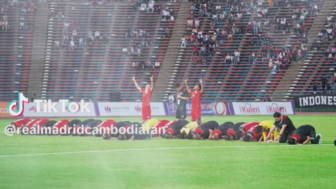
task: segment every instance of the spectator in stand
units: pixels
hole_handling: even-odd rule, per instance
[[[320,44],[319,43],[318,41],[315,41],[311,47],[311,51],[313,52],[317,52],[319,49]]]
[[[327,84],[327,94],[332,94],[332,80],[331,78]]]
[[[307,48],[308,47],[304,44],[301,45],[302,53],[302,59],[303,61],[307,59],[308,52]]]
[[[324,94],[326,92],[326,88],[328,80],[327,79],[325,75],[326,74],[323,74],[320,79],[321,79],[321,83],[322,91]]]
[[[186,38],[185,34],[181,39],[181,47],[185,48],[187,45]]]
[[[234,60],[233,64],[235,65],[238,64],[238,63],[240,59],[240,53],[237,49],[234,53]]]
[[[232,60],[232,58],[234,57],[230,56],[230,54],[227,54],[226,58],[225,56],[225,63],[227,64],[231,64]]]
[[[99,40],[100,38],[100,33],[101,32],[97,31],[95,33],[95,40]]]
[[[270,92],[267,92],[263,99],[264,102],[272,102],[272,99],[269,93]]]
[[[256,53],[252,53],[249,57],[249,61],[248,64],[255,64],[257,58],[255,54]]]
[[[284,57],[281,62],[283,62],[281,64],[281,68],[286,69],[288,69],[289,65],[289,61],[287,57]]]
[[[313,94],[315,95],[317,92],[317,84],[318,83],[314,82],[313,87]]]

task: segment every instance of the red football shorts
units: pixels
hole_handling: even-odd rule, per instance
[[[192,109],[191,116],[191,121],[193,122],[198,120],[199,118],[201,121],[201,108],[196,108],[198,109]]]
[[[142,109],[142,117],[143,121],[151,119],[151,107],[149,106],[143,106]]]

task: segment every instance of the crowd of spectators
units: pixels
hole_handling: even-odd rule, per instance
[[[244,32],[243,25],[241,24],[241,20],[245,7],[245,3],[239,3],[229,0],[227,2],[227,7],[221,7],[220,5],[216,5],[212,4],[212,1],[204,0],[200,3],[196,3],[191,6],[190,9],[189,19],[187,21],[185,33],[181,40],[181,49],[191,45],[193,51],[192,55],[190,59],[192,63],[206,63],[206,57],[213,56],[218,45],[226,41],[232,41],[235,34]],[[237,64],[239,60],[239,55],[237,51],[232,57],[229,53],[223,52],[223,56],[226,57],[227,63],[233,63]],[[204,20],[210,19],[209,26],[210,24],[209,30],[202,30],[200,27],[201,21],[206,21]],[[218,27],[220,23],[224,24],[224,28],[220,28]],[[230,9],[228,12],[226,8]]]
[[[325,28],[322,29],[319,33],[317,39],[318,40],[314,42],[313,46],[313,51],[317,51],[319,50],[321,45],[323,45],[327,46],[325,49],[325,57],[328,59],[333,60],[333,62],[336,62],[336,47],[334,43],[332,42],[334,39],[335,34],[336,36],[336,23],[333,16],[328,16],[325,24]]]
[[[318,4],[311,0],[305,2],[297,1],[277,1],[277,6],[293,11],[292,18],[278,17],[269,17],[268,8],[274,6],[273,0],[269,0],[269,7],[265,6],[264,0],[254,0],[249,4],[245,4],[239,1],[226,0],[226,7],[222,7],[218,5],[213,5],[212,1],[202,0],[192,5],[190,9],[190,16],[187,22],[186,30],[184,35],[181,39],[180,47],[184,48],[191,45],[193,52],[190,59],[193,64],[196,60],[200,63],[202,59],[198,56],[205,58],[214,54],[219,43],[232,40],[237,33],[251,33],[249,40],[251,46],[259,47],[259,51],[250,53],[246,64],[256,64],[258,60],[265,61],[269,61],[269,65],[273,72],[280,68],[286,69],[292,61],[296,62],[306,60],[308,52],[307,47],[306,27],[305,24],[307,16],[316,16],[320,8]],[[298,46],[288,47],[277,46],[273,44],[268,32],[277,32],[290,33],[299,35],[300,39],[303,44]],[[238,49],[233,52],[221,52],[222,56],[226,64],[238,64],[240,61],[240,55],[241,53]],[[253,20],[245,25],[240,21],[244,13],[256,15]],[[211,18],[209,31],[203,31],[200,27],[201,22],[205,18]],[[224,28],[217,28],[218,23],[224,21]]]
[[[7,14],[8,6],[4,4],[1,5],[0,3],[1,8],[0,17],[0,27],[3,31],[7,31],[9,27],[8,20],[8,16]]]
[[[320,50],[321,50],[322,47],[325,47],[325,58],[332,61],[336,64],[336,48],[334,42],[333,44],[334,38],[336,34],[336,24],[333,16],[328,16],[326,19],[325,26],[318,34],[317,39],[318,40],[314,41],[311,48],[312,52],[316,52]],[[336,73],[334,73],[334,75],[330,78],[329,78],[324,74],[323,73],[320,79],[320,84],[319,86],[318,81],[313,82],[313,94],[317,94],[320,90],[322,93],[331,94],[336,94]]]
[[[149,70],[157,70],[161,67],[161,63],[157,60],[150,59],[146,61],[132,62],[132,67],[136,69]]]

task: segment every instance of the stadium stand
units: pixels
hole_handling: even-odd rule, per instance
[[[333,42],[321,43],[320,47],[318,51],[311,51],[317,39],[318,34],[322,29],[326,27],[326,20],[328,16],[335,15],[335,7],[336,5],[334,1],[326,1],[321,6],[320,12],[315,20],[313,25],[310,30],[307,34],[308,44],[307,42],[308,50],[308,56],[307,60],[302,63],[304,64],[296,64],[294,70],[293,68],[287,72],[281,83],[276,91],[278,95],[278,100],[291,100],[293,95],[297,95],[312,94],[313,90],[313,85],[316,81],[318,89],[318,92],[321,92],[321,85],[320,78],[324,73],[329,81],[330,77],[335,71],[335,66],[331,58],[326,57],[325,49]]]
[[[89,5],[83,4],[50,3],[49,8],[64,12],[64,19],[51,18],[49,21],[48,33],[52,34],[52,41],[60,41],[60,46],[53,44],[52,51],[52,59],[51,63],[53,71],[49,78],[47,97],[54,99],[69,98],[69,97],[93,99],[104,101],[109,100],[109,93],[115,91],[121,91],[123,101],[133,101],[141,99],[141,94],[136,93],[131,77],[135,74],[139,81],[147,81],[152,73],[155,79],[158,73],[158,66],[152,65],[156,62],[161,62],[170,36],[165,36],[165,28],[171,31],[174,25],[174,21],[163,21],[157,9],[160,6],[170,9],[174,12],[178,12],[180,3],[158,4],[154,12],[140,11],[135,11],[133,6],[124,3],[110,4],[93,8]],[[75,28],[78,34],[74,39],[75,46],[72,51],[70,42]],[[130,54],[132,46],[141,49],[141,54]],[[138,33],[138,35],[133,37],[127,37],[126,35],[129,31]],[[69,23],[67,34],[64,34],[64,22]],[[94,36],[96,31],[100,32],[101,39],[98,39]],[[133,62],[143,64],[143,70],[141,66],[133,67]],[[84,46],[80,45],[79,38],[84,38]],[[140,30],[147,33],[140,36]],[[122,53],[125,47],[128,53]],[[92,34],[94,40],[89,39]],[[73,27],[73,22],[75,22],[76,27]],[[66,35],[67,40],[64,40]]]
[[[292,90],[294,95],[302,95],[313,92],[313,83],[317,82],[319,92],[322,92],[320,77],[323,75],[325,75],[329,83],[335,72],[335,66],[336,62],[335,57],[335,42],[335,33],[336,35],[335,28],[336,2],[333,7],[334,7],[331,15],[325,15],[324,26],[321,30],[322,36],[317,36],[316,41],[320,44],[318,49],[314,50],[314,45],[312,45],[312,54],[313,54],[309,63],[303,66],[305,69],[300,79],[297,83],[297,85],[301,85]],[[327,31],[330,27],[332,33],[328,35]],[[327,21],[327,17],[331,16],[329,21]],[[312,43],[316,43],[313,40]]]
[[[298,34],[290,25],[287,30],[279,28],[273,29],[270,33],[271,26],[267,29],[259,25],[259,31],[256,33],[249,30],[247,26],[249,22],[257,21],[265,22],[266,18],[257,14],[255,10],[259,8],[268,7],[267,1],[260,5],[254,5],[250,8],[250,1],[241,1],[242,4],[240,9],[244,16],[239,20],[246,29],[244,34],[238,33],[234,35],[233,40],[227,40],[223,43],[219,43],[215,50],[214,56],[206,56],[206,64],[197,64],[196,66],[190,63],[190,59],[194,46],[189,44],[186,48],[180,48],[180,52],[184,52],[180,62],[179,70],[175,79],[176,82],[181,82],[183,78],[190,78],[190,84],[196,84],[201,77],[205,78],[207,86],[207,92],[203,95],[203,100],[208,101],[218,100],[237,101],[251,101],[263,99],[266,91],[272,93],[287,70],[278,69],[276,73],[271,71],[268,66],[269,58],[261,58],[262,45],[251,45],[250,42],[260,34],[262,42],[266,34],[270,39],[270,44],[275,47],[275,55],[273,58],[278,59],[278,52],[285,51],[289,52],[292,49],[301,47],[302,42]],[[292,19],[293,11],[296,7],[300,11],[304,9],[313,11],[312,7],[314,3],[307,4],[307,2],[295,1],[291,5],[283,4],[268,8],[267,20],[274,20],[271,24],[276,25],[276,18],[286,18],[289,24],[293,23]],[[235,4],[225,3],[216,3],[212,4],[213,12],[222,12],[222,11],[230,13]],[[222,52],[226,52],[232,56],[237,49],[240,54],[240,59],[237,64],[224,63],[226,58],[223,58]],[[214,19],[200,16],[202,33],[207,33],[211,30],[209,23]],[[308,31],[314,20],[314,13],[307,15],[302,27],[304,31]],[[219,21],[216,27],[220,32],[224,27],[224,25],[227,21],[229,16],[224,19]],[[255,64],[249,63],[249,56],[253,53],[257,54]],[[216,6],[222,7],[222,10],[216,10]],[[247,14],[250,9],[253,9],[252,14]],[[232,22],[239,26],[240,22]],[[320,6],[324,1],[319,1]]]

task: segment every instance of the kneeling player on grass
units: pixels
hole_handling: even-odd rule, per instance
[[[302,144],[304,145],[308,143],[309,142],[311,142],[311,144],[319,144],[319,143],[321,139],[321,135],[316,135],[316,132],[314,127],[310,125],[304,125],[302,126],[301,126],[297,129],[293,131],[293,132],[290,136],[289,141],[288,139],[288,144],[293,145],[298,144]]]
[[[179,138],[184,139],[192,139],[192,131],[196,129],[198,127],[198,123],[196,122],[191,122],[189,123],[182,128],[180,132],[181,132],[181,137]]]
[[[213,132],[214,130],[218,128],[219,124],[215,121],[210,121],[202,125],[195,129],[195,134],[193,135],[193,139],[199,140],[212,138]]]
[[[142,124],[135,122],[136,123],[132,123],[132,127],[130,126],[123,127],[125,128],[125,132],[122,133],[118,135],[118,139],[121,140],[144,140],[149,139],[151,138],[149,134],[146,132],[142,132],[147,128],[143,128],[144,126],[144,124],[140,125]],[[141,127],[141,132],[140,130]]]
[[[189,99],[189,95],[187,91],[183,89],[180,83],[176,83],[175,85],[177,92],[177,103],[176,118],[180,120],[186,118],[186,106],[187,102]]]
[[[234,126],[228,129],[226,133],[226,135],[224,139],[229,141],[234,140],[239,140],[241,136],[241,134],[239,130],[239,128],[243,125],[247,123],[241,122],[234,124]]]
[[[144,122],[143,123],[141,129],[142,127],[143,132],[147,132],[149,134],[151,132],[152,128],[153,128],[158,124],[161,122],[157,119],[151,119],[149,120],[148,120]]]
[[[244,124],[239,127],[239,131],[237,133],[238,136],[236,137],[240,140],[244,140],[243,139],[247,133],[251,128],[259,125],[259,122],[253,122],[245,124]]]
[[[259,126],[261,126],[263,131],[262,132],[263,137],[261,137],[259,141],[261,142],[263,140],[265,143],[267,140],[267,136],[270,131],[272,128],[274,124],[274,121],[263,121],[259,123]],[[271,136],[274,136],[270,138],[272,139],[268,141],[276,141],[276,140],[278,136],[278,132],[276,129],[272,134],[271,132]]]
[[[279,133],[277,140],[280,143],[286,143],[288,140],[293,131],[296,129],[292,121],[288,116],[282,115],[278,112],[274,112],[273,116],[275,120],[274,125],[270,131],[267,137],[267,139],[269,139],[271,135],[272,132],[276,130],[280,130]]]
[[[259,141],[262,136],[262,127],[258,125],[256,126],[255,126],[249,129],[243,138],[243,141],[248,142],[255,141]]]
[[[165,135],[168,129],[172,127],[177,121],[178,120],[175,120],[171,121],[167,123],[163,126],[161,128],[161,132],[160,136],[163,138],[165,138]]]
[[[169,128],[167,130],[165,134],[164,133],[164,138],[169,139],[180,137],[178,136],[181,134],[181,130],[184,126],[188,124],[188,121],[184,120],[180,120],[178,121],[173,125]]]
[[[212,140],[217,140],[222,139],[227,135],[227,131],[234,126],[234,123],[230,122],[226,122],[218,126],[218,128],[214,130],[212,135],[211,138],[208,139]]]

